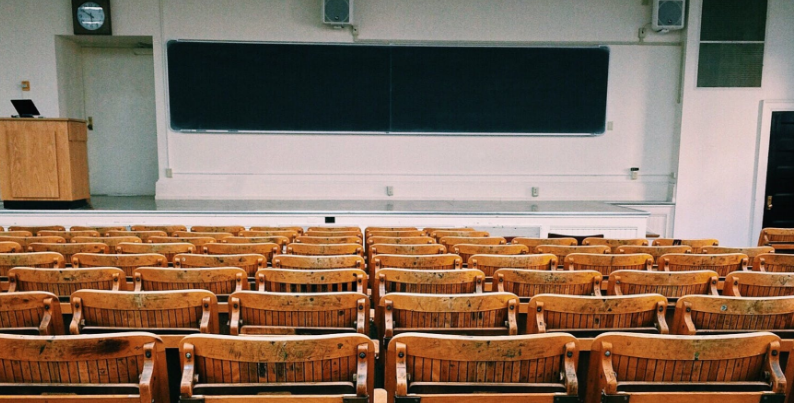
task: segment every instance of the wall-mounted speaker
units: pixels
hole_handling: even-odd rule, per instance
[[[653,0],[652,29],[656,31],[669,30],[676,30],[683,29],[685,25],[685,0]]]
[[[337,26],[353,24],[353,0],[322,0],[322,11],[323,23]]]

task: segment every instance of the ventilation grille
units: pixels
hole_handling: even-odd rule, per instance
[[[324,23],[331,24],[351,24],[351,7],[350,0],[323,0]]]

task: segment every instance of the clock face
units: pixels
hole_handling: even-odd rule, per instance
[[[101,28],[105,23],[106,17],[104,8],[94,2],[85,2],[78,7],[77,12],[77,19],[80,25],[84,28],[92,31]]]

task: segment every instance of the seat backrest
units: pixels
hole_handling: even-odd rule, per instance
[[[292,243],[287,245],[286,253],[289,254],[309,256],[321,256],[344,255],[363,255],[363,249],[362,245],[354,243],[342,244],[312,244]]]
[[[421,255],[403,255],[379,254],[373,257],[374,268],[376,273],[378,269],[385,268],[399,268],[421,270],[452,270],[462,268],[462,260],[460,256],[455,254]]]
[[[442,238],[447,237],[490,237],[490,233],[485,231],[455,230],[438,230],[431,232],[424,231],[431,237],[435,238],[437,242]]]
[[[750,265],[754,264],[754,260],[758,255],[766,253],[774,253],[774,248],[770,246],[742,247],[709,246],[700,249],[697,253],[708,254],[727,254],[740,253],[748,256],[748,264]]]
[[[587,295],[601,296],[602,275],[596,271],[564,271],[534,270],[507,268],[497,269],[494,275],[494,290],[501,292],[509,292],[517,295],[525,301],[534,296],[540,294]]]
[[[719,333],[736,333],[750,331],[786,331],[791,339],[794,332],[794,296],[772,297],[741,297],[698,295],[690,295],[680,298],[676,304],[676,309],[673,321],[673,330],[674,334],[689,335]]]
[[[329,256],[312,256],[290,255],[277,255],[273,260],[273,268],[294,269],[308,269],[312,270],[331,269],[346,269],[351,268],[365,270],[365,263],[363,257],[355,255]]]
[[[299,226],[253,226],[249,228],[252,231],[289,231],[297,233],[299,235],[304,235],[304,228]]]
[[[256,271],[267,266],[267,262],[265,256],[258,254],[240,254],[218,255],[177,254],[174,258],[174,268],[199,268],[222,267],[237,267],[246,271],[248,277],[253,277]]]
[[[292,230],[248,230],[239,232],[238,237],[272,237],[276,236],[288,238],[288,242],[295,242],[295,239],[299,236],[304,236],[296,231]]]
[[[477,254],[470,257],[468,263],[469,268],[481,270],[488,277],[492,277],[497,270],[504,268],[514,268],[532,270],[552,270],[556,269],[558,262],[556,255],[550,254],[514,255],[491,255]]]
[[[718,295],[718,276],[716,272],[707,270],[675,272],[621,270],[612,272],[608,285],[607,295],[628,295],[654,293],[663,295],[669,299],[681,297],[687,295]]]
[[[331,244],[352,243],[356,243],[363,244],[363,240],[357,236],[332,236],[328,237],[308,236],[299,236],[295,238],[294,242],[298,243],[313,244]]]
[[[577,239],[568,237],[566,238],[541,238],[519,237],[515,237],[512,241],[513,244],[519,244],[526,245],[530,250],[531,254],[537,253],[536,247],[540,245],[574,246],[578,245]]]
[[[434,238],[426,236],[372,236],[367,238],[367,245],[380,244],[414,245],[429,244],[435,244],[436,242]]]
[[[71,226],[69,231],[74,231],[93,230],[99,232],[100,236],[106,236],[108,231],[122,231],[126,230],[126,226]]]
[[[629,329],[636,332],[669,334],[665,316],[667,301],[664,296],[657,294],[647,294],[623,296],[604,296],[600,297],[541,294],[533,297],[529,302],[526,333],[531,334],[558,331],[568,332],[578,337],[591,337],[606,331],[616,331],[622,329]]]
[[[271,263],[273,258],[276,254],[281,253],[282,246],[278,244],[270,242],[265,243],[212,243],[206,244],[203,248],[203,253],[210,255],[241,254],[258,254],[264,256],[266,260],[266,263]]]
[[[65,261],[70,263],[74,254],[79,253],[99,253],[104,254],[112,252],[106,244],[97,242],[92,242],[90,243],[31,243],[29,246],[29,250],[35,252],[55,252],[59,253],[63,256]]]
[[[395,292],[426,294],[452,294],[483,293],[484,274],[480,271],[475,269],[445,270],[426,270],[394,269],[379,269],[373,290],[373,301],[379,301],[382,296]]]
[[[0,241],[0,253],[18,253],[25,252],[20,244],[16,242],[10,241]]]
[[[186,231],[175,231],[171,236],[178,237],[208,237],[213,238],[219,241],[219,242],[226,238],[234,236],[236,234],[225,232],[208,232]]]
[[[117,291],[127,290],[126,276],[123,270],[111,267],[95,268],[48,269],[34,268],[23,268],[19,267],[12,269],[9,273],[9,292],[24,291],[43,291],[52,293],[67,301],[69,296],[74,292],[81,289],[91,289]]]
[[[758,246],[783,246],[775,244],[794,244],[794,228],[763,228],[759,238]]]
[[[183,398],[191,398],[195,395],[211,396],[216,395],[223,396],[236,395],[242,401],[247,398],[251,401],[267,401],[267,395],[283,395],[274,397],[280,401],[290,400],[285,394],[295,394],[309,401],[330,401],[334,397],[341,401],[340,397],[359,398],[372,402],[374,391],[375,345],[367,336],[355,333],[313,336],[283,336],[272,338],[249,336],[188,335],[181,341],[179,355],[183,373],[181,391]],[[326,400],[310,400],[316,395]],[[246,389],[252,392],[248,395],[242,393]]]
[[[76,237],[72,238],[72,243],[103,243],[107,245],[110,251],[115,251],[117,246],[121,243],[142,243],[142,239],[136,236],[116,236],[112,237],[102,236],[100,237]]]
[[[135,268],[151,266],[168,267],[168,261],[164,255],[154,253],[138,254],[105,254],[83,253],[78,253],[72,256],[72,266],[76,268],[101,267],[116,267],[124,270],[127,277],[132,277]]]
[[[783,254],[765,253],[756,256],[753,265],[753,271],[774,272],[787,272],[794,273],[794,255],[790,254]]]
[[[58,236],[9,236],[1,235],[4,233],[0,233],[0,241],[6,241],[15,242],[21,245],[24,251],[28,250],[30,244],[37,242],[44,243],[65,243],[65,238]]]
[[[314,230],[310,230],[305,232],[305,236],[316,237],[331,237],[350,236],[354,236],[359,238],[363,238],[363,234],[359,230],[351,231],[326,231]]]
[[[364,293],[346,292],[312,293],[277,293],[250,291],[239,291],[229,297],[230,335],[249,334],[322,334],[353,332],[369,335],[369,298]]]
[[[225,226],[191,226],[190,231],[193,232],[221,232],[230,233],[234,235],[238,235],[241,231],[245,231],[245,227],[241,225],[229,225]]]
[[[639,393],[638,397],[648,398],[652,401],[685,401],[720,402],[729,397],[748,402],[768,401],[760,399],[763,395],[778,394],[782,396],[766,396],[782,402],[787,385],[779,362],[780,352],[780,338],[770,333],[692,337],[686,336],[654,335],[619,333],[606,333],[594,339],[591,349],[586,403],[599,403],[603,401],[632,401],[632,393]],[[743,399],[735,392],[744,392]]]
[[[723,290],[723,295],[741,297],[758,297],[787,296],[794,295],[794,273],[757,272],[759,271],[748,272],[742,271],[728,273],[725,279]]]
[[[655,265],[661,255],[671,253],[677,253],[681,254],[686,253],[693,253],[693,249],[690,245],[670,246],[636,246],[628,245],[626,246],[620,246],[613,250],[612,253],[617,254],[635,254],[642,253],[651,255]]]
[[[116,248],[115,252],[119,254],[137,254],[154,253],[164,255],[167,261],[168,262],[173,262],[174,257],[178,254],[185,253],[200,253],[193,244],[185,242],[174,242],[172,243],[120,243]]]
[[[419,229],[416,227],[405,226],[403,227],[396,227],[373,226],[369,227],[366,227],[364,231],[366,238],[370,237],[372,232],[393,232],[412,231],[420,230]],[[420,231],[424,233],[424,230],[421,230]]]
[[[56,337],[0,335],[0,368],[14,369],[0,372],[0,379],[6,399],[30,402],[86,401],[99,402],[137,401],[143,403],[170,401],[164,345],[160,339],[151,333],[131,332],[122,334],[99,335],[61,336]]]
[[[599,271],[602,275],[606,277],[610,276],[612,272],[619,270],[632,270],[651,271],[653,264],[653,260],[652,256],[645,254],[601,254],[579,253],[571,253],[566,256],[563,267],[568,270],[592,270]]]
[[[360,234],[362,232],[360,227],[354,226],[313,226],[307,228],[306,231],[333,231],[337,232],[356,231]]]
[[[416,229],[389,229],[371,230],[368,228],[365,232],[367,238],[378,236],[395,237],[423,237],[427,235],[425,231]]]
[[[69,231],[60,231],[46,230],[42,230],[38,232],[37,236],[58,236],[64,238],[65,242],[67,243],[71,242],[72,238],[79,236],[89,236],[96,237],[100,236],[99,232],[95,230]]]
[[[174,234],[178,231],[186,231],[187,227],[184,225],[131,225],[130,228],[131,231],[159,231],[166,232],[169,236]]]
[[[107,231],[105,235],[110,237],[123,236],[135,236],[139,238],[144,242],[148,242],[150,237],[165,237],[170,235],[166,231],[156,230],[138,230],[134,231]]]
[[[242,244],[261,243],[274,243],[278,245],[282,248],[291,242],[291,238],[283,236],[271,236],[251,237],[247,237],[239,236],[237,237],[233,237],[225,238],[221,241],[224,243],[231,244],[237,244],[244,243]]]
[[[234,267],[194,268],[187,269],[150,267],[142,267],[136,269],[133,274],[133,280],[136,292],[199,289],[211,291],[217,296],[226,296],[234,292],[249,289],[246,272],[242,269]]]
[[[34,236],[32,232],[31,231],[21,230],[18,230],[14,231],[6,231],[0,232],[0,238],[15,237],[30,237]]]
[[[452,247],[459,244],[491,245],[505,245],[507,240],[503,237],[496,237],[490,236],[486,237],[468,236],[446,236],[439,239],[438,243],[446,246],[448,250],[452,250]]]
[[[307,270],[275,269],[260,269],[256,274],[256,289],[260,292],[303,293],[332,292],[349,292],[366,293],[368,282],[367,274],[362,269],[326,269],[315,271]]]
[[[648,246],[649,244],[648,240],[643,238],[637,239],[622,239],[606,238],[590,237],[586,238],[582,241],[582,245],[604,245],[608,246],[613,250],[618,247],[623,246],[629,245],[636,246]]]
[[[0,333],[6,333],[36,335],[65,335],[65,330],[58,297],[52,293],[39,291],[30,291],[28,292],[16,292],[0,293]]]
[[[207,333],[218,334],[219,328],[217,297],[210,291],[193,289],[192,290],[136,292],[130,291],[120,291],[116,292],[96,290],[78,290],[71,295],[71,304],[73,316],[69,329],[70,334],[114,332],[125,329],[139,329],[156,333],[174,334]]]
[[[656,238],[653,242],[653,246],[668,246],[687,245],[692,247],[696,250],[704,247],[711,246],[718,246],[720,242],[716,239],[707,238],[701,239],[685,239],[663,238]]]
[[[396,397],[439,397],[441,401],[472,402],[525,401],[556,401],[555,397],[568,397],[575,402],[578,397],[578,384],[576,372],[579,357],[576,339],[569,334],[530,335],[491,337],[466,337],[450,335],[413,334],[396,335],[389,345],[385,361],[385,386],[390,402]]]
[[[45,230],[64,231],[67,229],[63,226],[57,225],[51,225],[49,226],[9,226],[6,232],[21,231],[29,231],[33,236],[37,235],[39,231]]]
[[[666,254],[659,257],[657,264],[659,271],[682,271],[705,270],[711,270],[717,272],[721,278],[734,271],[746,271],[748,266],[748,259],[746,255],[742,254]]]
[[[374,267],[373,257],[380,254],[409,255],[424,255],[443,254],[447,253],[447,249],[443,245],[437,244],[430,238],[425,238],[427,239],[433,241],[427,244],[401,244],[379,243],[375,243],[368,246],[368,256],[367,260],[370,267]]]
[[[559,264],[564,266],[569,269],[567,265],[564,264],[566,256],[573,253],[584,254],[609,254],[611,250],[608,246],[602,245],[573,246],[555,245],[538,245],[535,249],[535,253],[542,254],[553,254],[557,256]],[[589,270],[586,268],[582,268],[582,270]]]
[[[63,256],[56,252],[29,252],[25,253],[0,253],[0,276],[4,277],[8,275],[8,271],[12,268],[17,267],[50,268],[61,268],[65,267],[65,262]]]
[[[459,255],[467,266],[471,257],[475,255],[521,255],[529,253],[529,248],[524,245],[514,244],[485,245],[475,244],[456,244],[451,249],[453,253]],[[491,238],[480,238],[483,239],[493,239]]]

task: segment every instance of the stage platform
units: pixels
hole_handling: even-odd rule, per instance
[[[224,225],[263,226],[295,225],[305,226],[341,225],[348,226],[470,226],[487,230],[496,236],[520,236],[545,237],[550,232],[578,235],[603,234],[607,237],[622,238],[645,238],[649,213],[608,203],[588,201],[485,201],[335,200],[257,200],[253,201],[181,200],[158,201],[151,197],[124,197],[92,196],[91,207],[69,210],[0,210],[0,225],[7,227],[11,225],[63,225],[67,227],[75,225],[100,226],[145,224]]]

